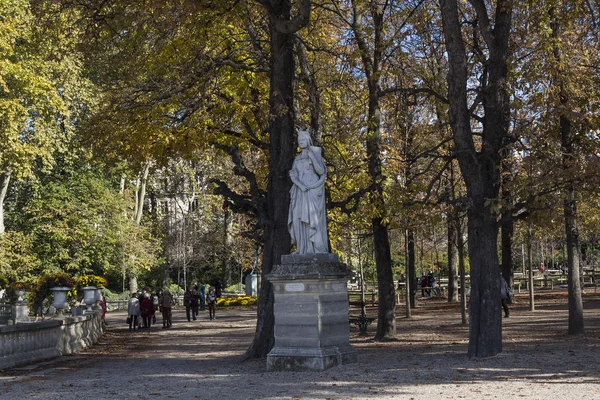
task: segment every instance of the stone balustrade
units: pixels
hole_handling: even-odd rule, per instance
[[[70,354],[92,345],[103,335],[101,312],[95,311],[80,316],[41,321],[33,323],[21,323],[10,325],[0,326],[0,370],[31,362],[47,359],[66,354]]]

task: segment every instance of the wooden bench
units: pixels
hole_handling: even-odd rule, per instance
[[[362,336],[366,336],[367,334],[367,329],[370,324],[378,318],[373,317],[369,317],[365,315],[360,315],[358,316],[349,316],[349,323],[357,325],[359,328],[361,337]]]

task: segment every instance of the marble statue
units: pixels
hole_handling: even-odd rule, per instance
[[[296,246],[296,251],[292,254],[312,254],[329,253],[328,244],[326,220],[325,193],[324,185],[326,176],[326,167],[322,155],[322,148],[313,146],[309,131],[300,129],[298,133],[298,142],[301,152],[296,156],[289,174],[293,184],[290,193],[290,205],[288,219],[288,227],[292,240],[292,244]]]

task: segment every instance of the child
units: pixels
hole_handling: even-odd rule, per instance
[[[215,319],[215,312],[216,298],[216,294],[215,287],[211,286],[207,297],[207,302],[209,310],[209,319],[211,320]]]

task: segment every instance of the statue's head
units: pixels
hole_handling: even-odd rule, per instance
[[[312,139],[310,134],[310,130],[306,129],[298,128],[297,132],[298,140],[300,147],[304,147],[301,144],[301,140],[306,140],[306,146],[312,146]]]

